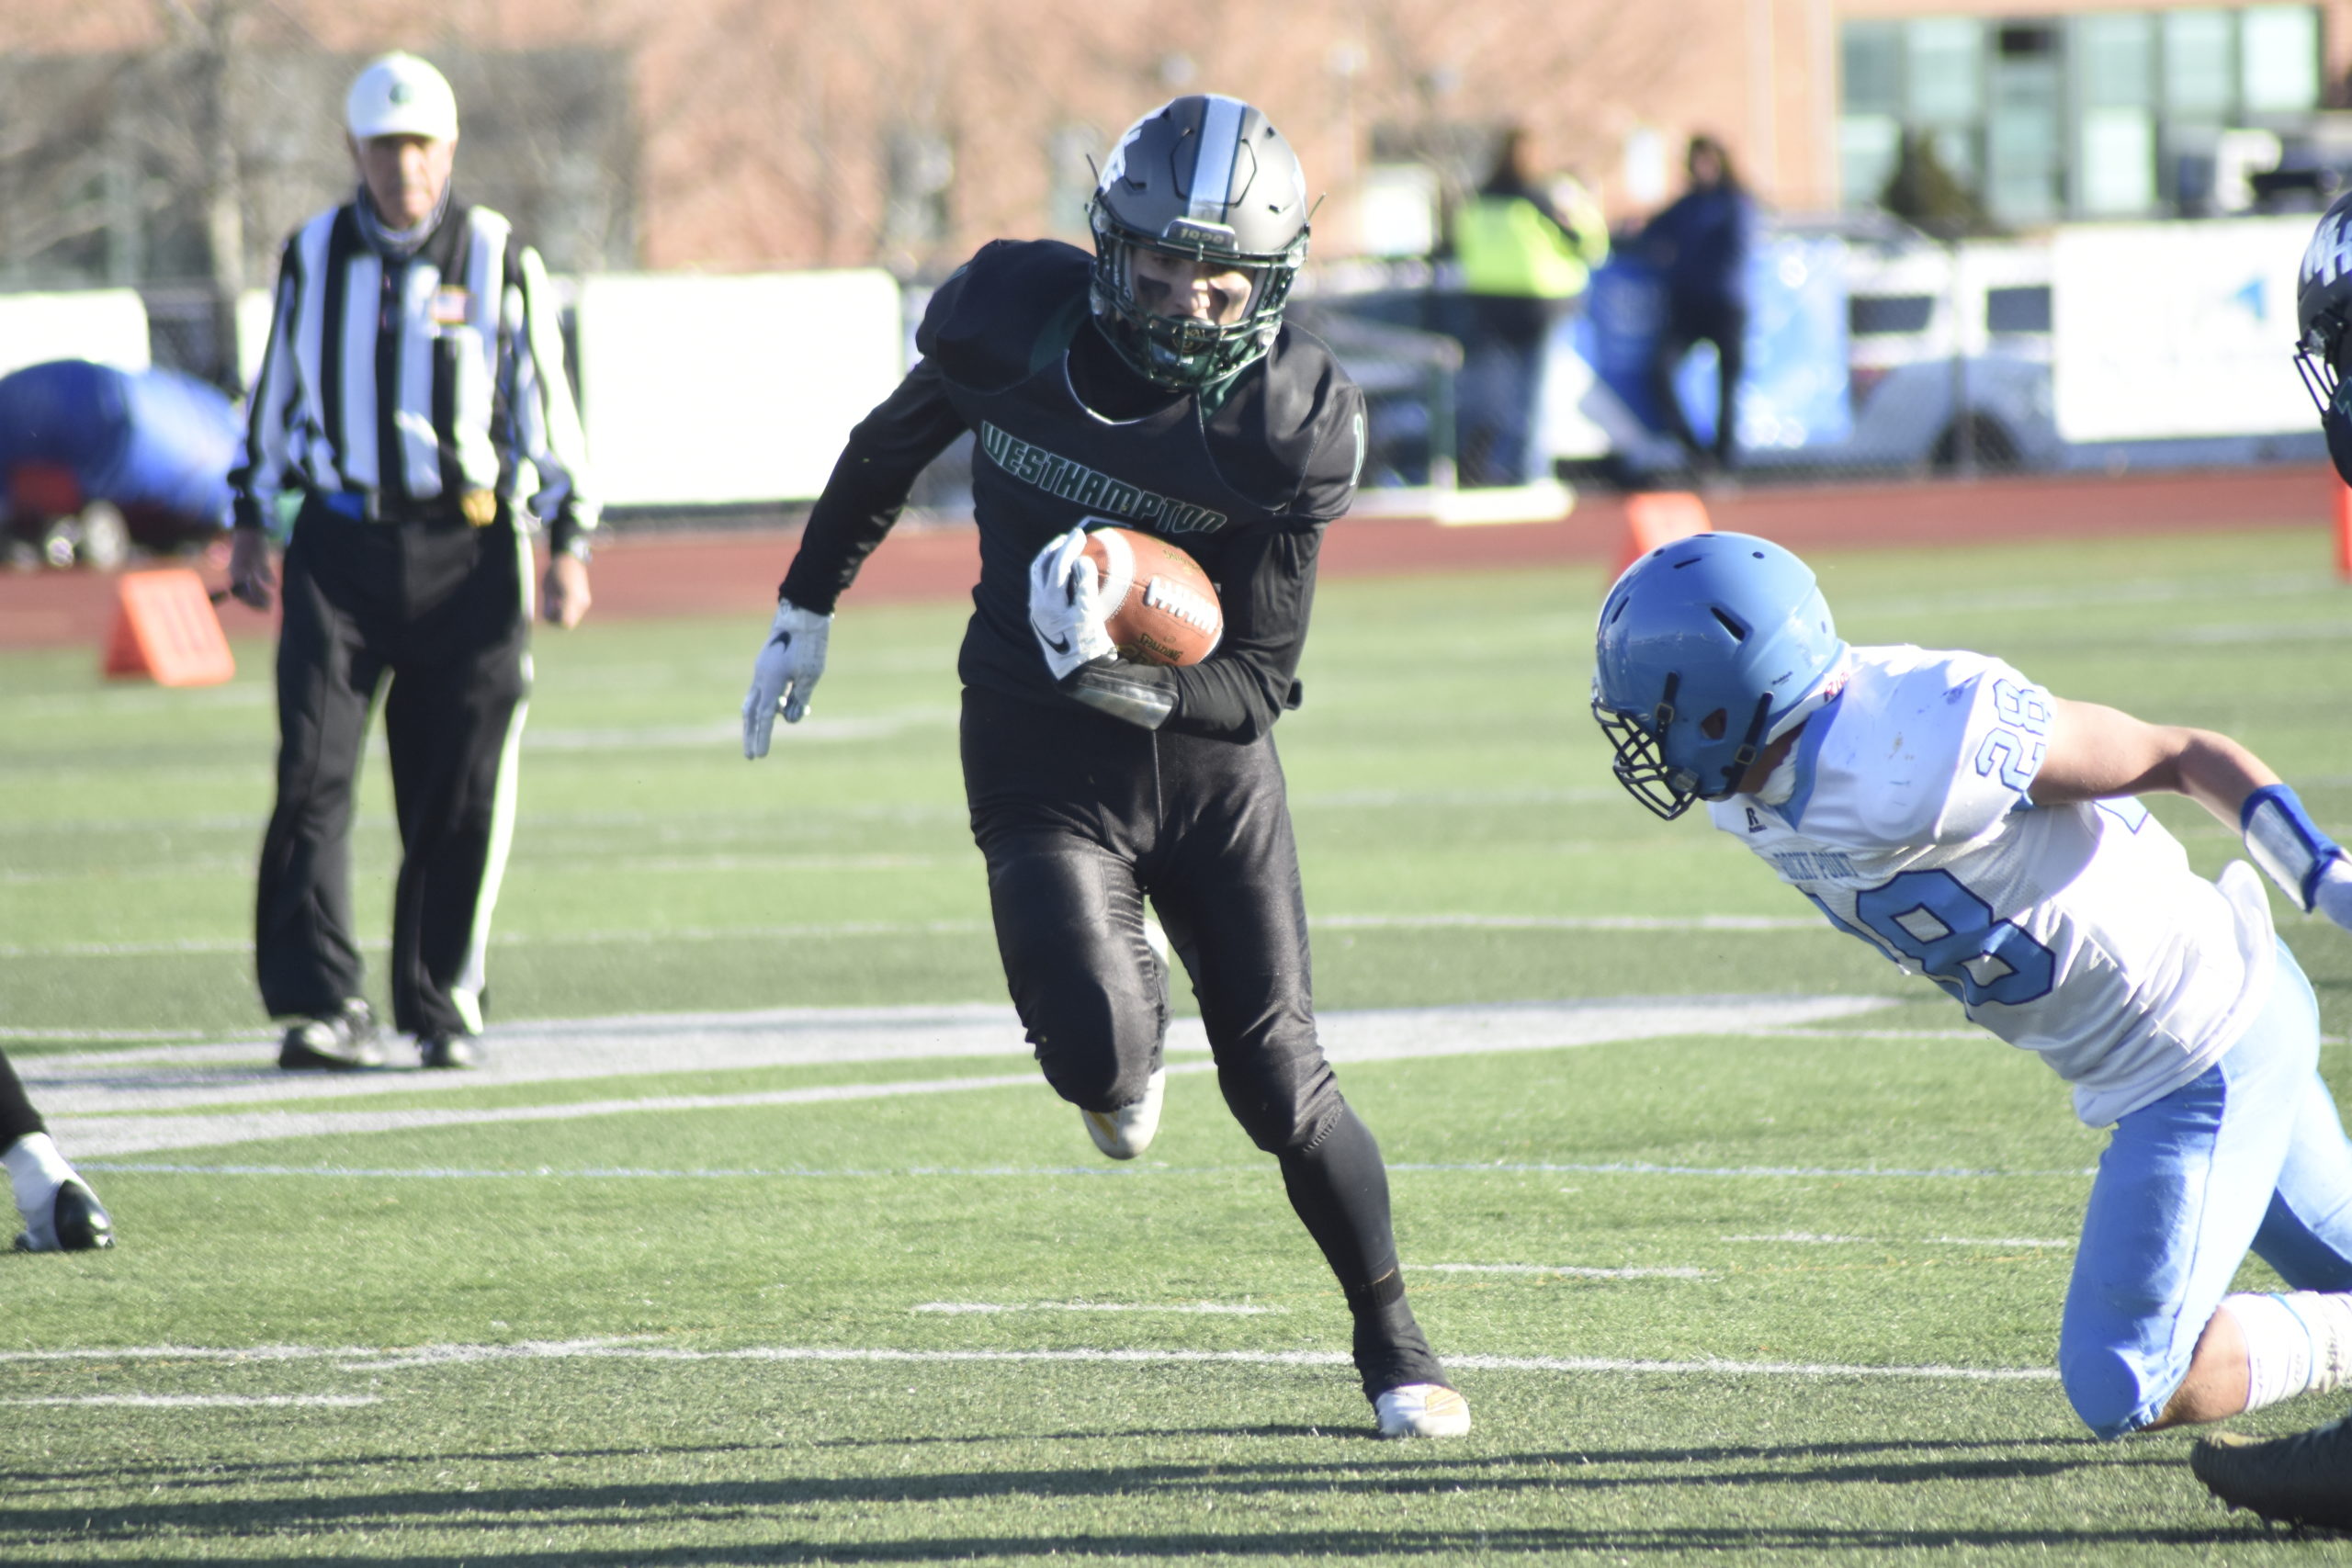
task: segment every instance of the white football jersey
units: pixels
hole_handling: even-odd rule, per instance
[[[2182,847],[2135,798],[2038,808],[2029,795],[2047,744],[2050,694],[2000,660],[1905,646],[1851,649],[1851,673],[1842,693],[1813,716],[1764,795],[1736,795],[1709,807],[1716,827],[1741,839],[1839,927],[1952,994],[1972,1019],[2015,1046],[2039,1053],[2074,1089],[2076,1112],[2086,1124],[2101,1126],[2197,1077],[2232,1045],[2267,998],[2276,954],[2266,891],[2248,866],[2234,863],[2216,885],[2192,874]]]

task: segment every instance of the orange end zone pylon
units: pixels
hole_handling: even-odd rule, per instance
[[[1712,532],[1712,525],[1702,498],[1693,492],[1638,492],[1626,498],[1627,537],[1624,549],[1616,566],[1619,572],[1661,545],[1693,535]]]
[[[123,574],[118,581],[118,607],[103,665],[104,673],[111,677],[148,676],[164,687],[221,683],[234,676],[233,658],[201,579],[191,570],[163,570]]]

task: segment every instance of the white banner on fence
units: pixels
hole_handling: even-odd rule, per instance
[[[131,372],[150,367],[149,321],[141,297],[132,289],[96,289],[61,293],[0,295],[0,376],[36,364],[62,359],[90,360]]]
[[[2074,442],[2275,434],[2313,429],[2316,418],[2293,366],[2297,267],[2316,220],[2301,216],[2218,221],[2067,227],[2052,242],[2054,401],[2059,432]]]
[[[673,275],[595,276],[582,280],[577,310],[580,389],[595,488],[603,501],[618,504],[728,504],[814,498],[820,492],[854,424],[894,388],[906,367],[899,287],[887,272],[863,270],[717,277]]]

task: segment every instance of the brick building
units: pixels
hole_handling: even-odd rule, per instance
[[[1820,210],[1871,201],[1909,136],[2010,225],[2179,210],[2222,131],[2301,125],[2343,99],[2352,60],[2352,2],[2174,5],[2165,0],[1210,0],[1177,9],[1119,0],[198,0],[174,10],[142,0],[0,0],[0,288],[202,278],[217,271],[240,283],[266,279],[278,237],[348,182],[335,122],[342,82],[360,56],[396,43],[436,58],[458,83],[469,135],[459,181],[526,221],[560,268],[747,269],[880,265],[933,276],[995,233],[1081,235],[1089,157],[1140,109],[1177,90],[1226,90],[1257,101],[1295,142],[1325,201],[1315,220],[1321,256],[1411,246],[1415,206],[1476,177],[1495,129],[1523,120],[1623,218],[1671,195],[1681,139],[1702,128],[1724,138],[1759,196],[1784,209]]]

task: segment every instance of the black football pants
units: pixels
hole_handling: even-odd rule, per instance
[[[987,862],[994,926],[1012,997],[1049,1085],[1082,1109],[1110,1111],[1136,1101],[1159,1061],[1168,1017],[1167,976],[1144,936],[1147,897],[1193,981],[1226,1103],[1254,1143],[1278,1158],[1289,1198],[1348,1295],[1357,1319],[1357,1359],[1368,1393],[1442,1376],[1401,1296],[1385,1174],[1374,1138],[1343,1100],[1315,1034],[1303,893],[1282,772],[1271,737],[1246,744],[1147,730],[1074,704],[1049,707],[969,687],[963,698],[961,747],[973,831]]]
[[[359,765],[374,698],[390,677],[383,710],[402,855],[396,888],[390,979],[394,1024],[423,1038],[478,1032],[489,922],[512,829],[515,757],[528,683],[527,553],[510,525],[356,522],[311,502],[302,508],[283,563],[283,622],[276,668],[280,733],[276,804],[262,852],[256,909],[256,971],[263,999],[272,1016],[327,1014],[361,991],[362,966],[350,916],[349,835]]]

